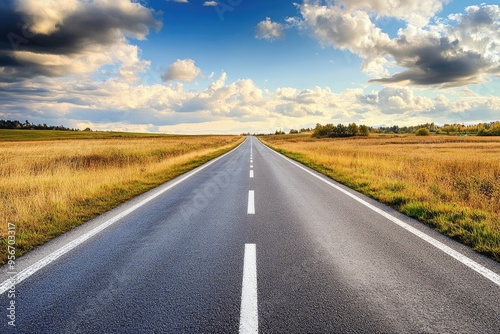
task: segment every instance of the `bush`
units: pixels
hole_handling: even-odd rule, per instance
[[[421,128],[419,129],[414,133],[418,136],[429,136],[430,134],[430,133],[429,129],[425,128]]]

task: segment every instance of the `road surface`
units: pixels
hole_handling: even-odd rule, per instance
[[[500,333],[500,265],[408,218],[378,203],[344,187],[270,150],[251,136],[238,148],[218,159],[145,194],[140,196],[60,237],[19,259],[13,268],[1,267],[0,333],[273,333]]]

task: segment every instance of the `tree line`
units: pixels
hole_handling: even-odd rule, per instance
[[[400,126],[396,125],[390,126],[372,127],[365,125],[358,125],[354,122],[347,125],[341,124],[336,125],[332,124],[323,125],[318,123],[314,129],[301,129],[300,131],[291,129],[289,134],[293,134],[312,131],[312,136],[317,138],[328,137],[341,137],[364,136],[368,136],[373,133],[376,134],[415,134],[421,136],[425,136],[433,134],[462,135],[495,136],[500,136],[500,121],[484,123],[472,125],[466,125],[457,123],[451,124],[445,124],[441,126],[432,123],[428,123],[411,126]],[[286,133],[278,129],[274,134],[284,134]]]
[[[71,131],[80,131],[79,129],[67,128],[61,125],[57,126],[48,125],[44,123],[45,124],[40,124],[30,123],[27,119],[24,123],[17,120],[0,120],[0,129],[13,129],[36,130],[48,130]],[[83,131],[91,131],[90,129],[86,129]]]
[[[495,121],[497,122],[481,123],[470,125],[466,125],[458,123],[449,124],[445,124],[441,126],[437,125],[434,123],[427,123],[414,126],[397,126],[370,128],[371,133],[404,134],[410,134],[415,133],[420,129],[427,129],[429,133],[454,135],[459,134],[470,134],[484,136],[490,136],[488,135],[496,136],[500,135],[500,121]]]
[[[351,123],[347,125],[340,124],[336,125],[330,124],[322,125],[318,123],[313,131],[313,136],[318,138],[323,137],[341,137],[364,136],[368,136],[370,133],[370,127],[363,125],[358,126],[356,123]]]

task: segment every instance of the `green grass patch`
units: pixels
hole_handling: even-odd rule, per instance
[[[45,130],[0,129],[0,141],[33,141],[56,140],[85,139],[110,139],[115,138],[119,139],[128,138],[149,138],[175,136],[174,135],[164,134],[139,133],[119,132],[70,131]]]

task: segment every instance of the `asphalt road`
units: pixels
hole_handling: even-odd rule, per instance
[[[0,267],[1,294],[0,299],[0,333],[238,333],[254,332],[269,333],[500,333],[500,265],[408,218],[374,201],[356,193],[271,151],[254,138],[248,138],[239,148],[218,159],[137,198],[48,243],[18,260],[13,268]]]

